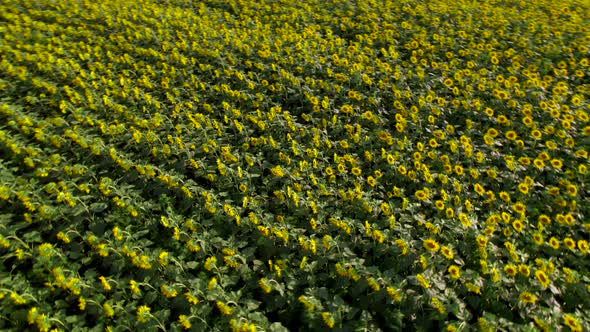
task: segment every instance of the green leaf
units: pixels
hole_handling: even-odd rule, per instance
[[[274,332],[289,332],[289,330],[280,323],[276,322],[274,323],[272,323],[269,327],[269,331]]]
[[[190,261],[185,263],[184,262],[185,267],[190,268],[188,269],[193,269],[198,268],[196,267],[200,264],[198,262],[194,261]]]
[[[108,204],[99,202],[100,203],[93,203],[89,205],[89,210],[96,213],[104,211],[108,206]]]

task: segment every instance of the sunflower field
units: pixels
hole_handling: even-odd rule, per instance
[[[382,331],[413,330],[480,331],[590,331],[590,187],[588,154],[590,149],[590,2],[579,0],[549,1],[291,0],[0,0],[0,329],[4,331]]]

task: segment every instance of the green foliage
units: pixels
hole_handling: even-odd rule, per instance
[[[152,331],[423,330],[588,330],[590,318],[588,167],[589,134],[589,4],[577,1],[554,2],[378,1],[101,1],[5,0],[0,5],[0,327],[11,332],[31,328],[43,331]]]

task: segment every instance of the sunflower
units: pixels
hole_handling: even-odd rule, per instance
[[[540,159],[544,161],[549,161],[551,159],[549,155],[546,151],[544,151],[540,153],[539,152],[538,159]],[[550,134],[552,134],[555,132],[553,131],[552,130]]]
[[[500,198],[505,202],[510,202],[510,196],[507,192],[503,191],[499,193]]]
[[[454,216],[454,210],[450,207],[445,210],[445,215],[446,213],[447,218],[453,218]]]
[[[521,164],[526,166],[530,165],[531,161],[530,158],[526,157],[520,157],[518,160]]]
[[[440,247],[438,242],[435,240],[431,239],[428,239],[423,242],[424,249],[425,248],[431,252],[435,252],[439,250]]]
[[[534,159],[533,163],[536,168],[541,169],[545,166],[545,164],[543,160],[539,159]]]
[[[522,232],[523,228],[523,225],[521,221],[519,220],[515,220],[512,224],[513,228],[518,232]]]
[[[330,167],[327,167],[325,170],[326,175],[330,176],[334,174],[334,170]]]
[[[499,115],[497,118],[498,123],[505,125],[509,125],[511,123],[505,115]],[[499,93],[499,96],[506,95],[503,91]],[[501,98],[504,99],[506,98]]]
[[[548,242],[550,246],[554,249],[559,249],[560,245],[559,240],[554,237],[551,237]]]
[[[390,164],[394,164],[395,162],[395,157],[393,155],[389,154],[387,156],[387,162]]]
[[[189,317],[188,317],[185,315],[180,315],[178,320],[180,324],[183,328],[183,329],[187,330],[191,328],[192,326],[192,324],[190,322]]]
[[[556,187],[549,187],[547,190],[547,191],[549,194],[554,196],[559,195],[560,191],[560,188]]]
[[[486,170],[486,172],[487,176],[493,179],[496,179],[497,178],[497,174],[495,170],[493,169],[490,169]]]
[[[448,269],[449,275],[450,273],[451,278],[456,279],[460,278],[460,269],[459,267],[455,265],[451,265]]]
[[[520,264],[518,268],[520,274],[524,276],[525,277],[529,277],[530,275],[530,269],[527,265],[523,264]]]
[[[563,318],[564,322],[564,324],[568,326],[569,327],[571,331],[581,332],[583,330],[581,325],[573,315],[569,314],[565,314]]]
[[[416,199],[417,198],[421,200],[425,200],[429,197],[428,196],[425,191],[421,190],[419,190],[415,192]]]
[[[464,284],[466,285],[465,286],[468,290],[469,291],[476,294],[481,294],[481,289],[480,287],[473,284],[469,282],[468,282]]]
[[[525,195],[529,193],[529,186],[524,183],[519,183],[518,186],[519,191],[523,194],[525,194]]]
[[[557,159],[553,159],[551,160],[551,164],[554,168],[559,169],[561,169],[563,166],[563,162],[561,160]]]
[[[529,116],[526,116],[522,118],[522,122],[525,126],[529,127],[530,126],[534,123],[533,118]]]
[[[446,246],[442,246],[441,248],[441,252],[444,257],[450,260],[454,258],[454,254],[451,248]]]
[[[519,297],[520,301],[521,301],[528,304],[535,304],[535,303],[537,299],[535,295],[529,292],[525,292],[527,291],[520,293]]]
[[[583,158],[587,158],[588,156],[588,151],[580,149],[581,150],[576,150],[575,155],[578,157]]]
[[[548,277],[544,271],[542,270],[536,270],[535,272],[535,276],[538,281],[543,288],[547,288],[550,283],[550,281]]]
[[[403,175],[407,174],[407,170],[403,165],[399,165],[397,169],[399,173]]]
[[[513,264],[509,264],[504,267],[504,272],[508,275],[512,277],[516,276],[517,270],[516,266],[512,265]]]
[[[430,288],[430,286],[428,282],[426,280],[423,275],[419,274],[417,274],[416,277],[418,281],[422,286],[422,287],[426,289]]]
[[[453,80],[449,78],[446,78],[443,82],[443,84],[449,88],[451,88],[453,85]]]
[[[575,197],[577,194],[577,187],[575,185],[571,184],[567,186],[567,192],[569,196]]]
[[[333,319],[331,314],[328,312],[323,312],[322,315],[322,319],[328,328],[333,328],[335,323],[334,319]]]
[[[459,214],[459,219],[464,227],[468,227],[472,224],[471,223],[467,215],[468,214],[462,213]]]
[[[476,237],[476,241],[480,249],[481,248],[485,248],[487,246],[488,240],[487,238],[481,235],[479,235]]]
[[[580,240],[577,242],[578,248],[583,254],[588,254],[589,250],[589,245],[587,241],[585,240]]]
[[[526,206],[522,203],[520,202],[516,202],[512,207],[515,212],[522,214],[526,211]]]
[[[566,237],[563,241],[565,246],[569,249],[571,250],[575,250],[576,246],[576,242],[572,239],[568,237]]]
[[[538,220],[541,224],[546,225],[550,224],[551,222],[551,218],[548,216],[543,214],[538,217]]]
[[[485,191],[485,190],[481,184],[477,183],[474,185],[474,189],[478,195],[479,193],[480,197],[482,195],[484,195]]]

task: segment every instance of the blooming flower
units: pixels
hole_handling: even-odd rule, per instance
[[[432,239],[428,239],[423,242],[424,249],[425,248],[431,252],[435,252],[439,250],[440,246],[437,241],[436,241]]]
[[[454,255],[452,249],[446,246],[442,246],[441,248],[441,252],[444,257],[450,260],[454,258]]]
[[[458,266],[452,265],[448,268],[449,275],[450,273],[451,278],[456,279],[460,278],[460,269]]]
[[[580,332],[583,330],[581,323],[572,315],[570,314],[565,314],[563,317],[564,324],[569,327],[571,331]]]
[[[516,274],[518,270],[517,270],[516,266],[515,266],[511,264],[507,264],[509,265],[505,265],[504,270],[508,276],[514,277]]]
[[[547,288],[550,283],[550,281],[549,279],[543,270],[536,270],[535,272],[535,276],[538,281],[543,288]]]
[[[537,299],[535,295],[529,292],[523,291],[525,292],[521,292],[519,296],[519,300],[525,303],[530,304],[535,304]]]
[[[179,320],[180,325],[186,330],[190,329],[192,327],[192,323],[191,325],[190,321],[186,315],[180,315],[178,320]]]
[[[137,320],[142,323],[145,323],[150,320],[151,316],[151,308],[145,305],[141,305],[137,310],[136,317],[137,315]]]
[[[422,287],[426,289],[431,287],[430,286],[429,284],[423,276],[424,275],[418,274],[417,273],[416,277],[418,281],[422,286]]]

